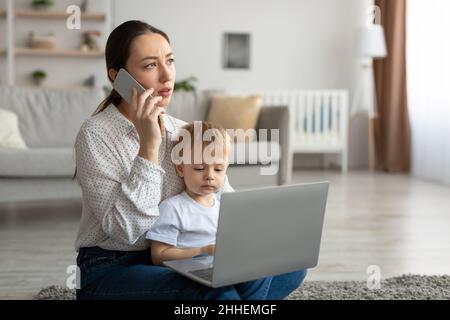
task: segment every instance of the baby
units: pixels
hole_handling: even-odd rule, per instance
[[[145,236],[151,240],[151,254],[153,263],[159,265],[164,261],[190,258],[202,254],[214,255],[215,244],[220,202],[220,196],[218,192],[223,186],[229,163],[228,159],[230,148],[230,138],[225,129],[208,122],[198,122],[190,123],[181,128],[178,143],[172,152],[172,157],[176,148],[180,148],[179,156],[183,159],[176,159],[176,173],[183,178],[186,186],[184,191],[161,202],[159,208],[160,216]]]

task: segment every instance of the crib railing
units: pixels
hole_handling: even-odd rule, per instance
[[[299,90],[295,91],[284,91],[262,92],[263,105],[269,105],[273,106],[280,105],[288,106],[290,112],[291,126],[291,142],[293,153],[337,153],[341,155],[341,167],[343,172],[347,172],[348,162],[348,158],[347,154],[348,150],[347,142],[348,138],[348,92],[344,90]]]

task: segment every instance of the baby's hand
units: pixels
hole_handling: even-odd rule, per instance
[[[213,243],[212,245],[208,245],[200,248],[201,253],[203,254],[205,253],[209,255],[214,255],[215,251],[215,246]]]

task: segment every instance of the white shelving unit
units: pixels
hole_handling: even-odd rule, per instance
[[[65,19],[70,15],[65,12],[49,11],[22,10],[16,10],[14,14],[16,18],[17,17],[28,18],[34,18],[55,19]],[[85,20],[98,21],[104,21],[107,15],[103,13],[81,13],[81,19],[87,21]]]
[[[71,59],[72,58],[104,58],[104,50],[92,51],[83,51],[70,48],[38,49],[16,46],[15,41],[15,29],[17,26],[17,19],[36,20],[36,21],[52,23],[52,21],[63,21],[71,15],[62,10],[53,9],[43,10],[38,10],[16,9],[14,5],[14,0],[5,0],[5,8],[0,8],[0,19],[5,19],[6,25],[5,31],[6,39],[6,48],[0,47],[0,59],[6,59],[7,85],[16,85],[15,77],[16,75],[16,58],[25,56],[30,58],[37,57],[47,57],[51,58],[55,57]],[[85,12],[80,15],[82,23],[86,21],[105,24],[105,30],[109,32],[112,27],[112,23],[111,14],[112,16],[111,0],[105,0],[106,9],[105,12]]]
[[[37,56],[60,57],[103,57],[104,51],[83,51],[79,50],[57,49],[42,49],[22,48],[14,48],[15,56]]]

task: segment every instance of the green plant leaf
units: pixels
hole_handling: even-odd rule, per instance
[[[34,70],[36,71],[32,72],[32,77],[36,79],[41,78],[46,78],[47,76],[46,72],[43,70]]]
[[[196,87],[191,83],[197,81],[197,79],[195,76],[191,76],[186,79],[175,82],[174,87],[174,91],[182,90],[185,91],[190,92],[194,92],[196,91]]]

